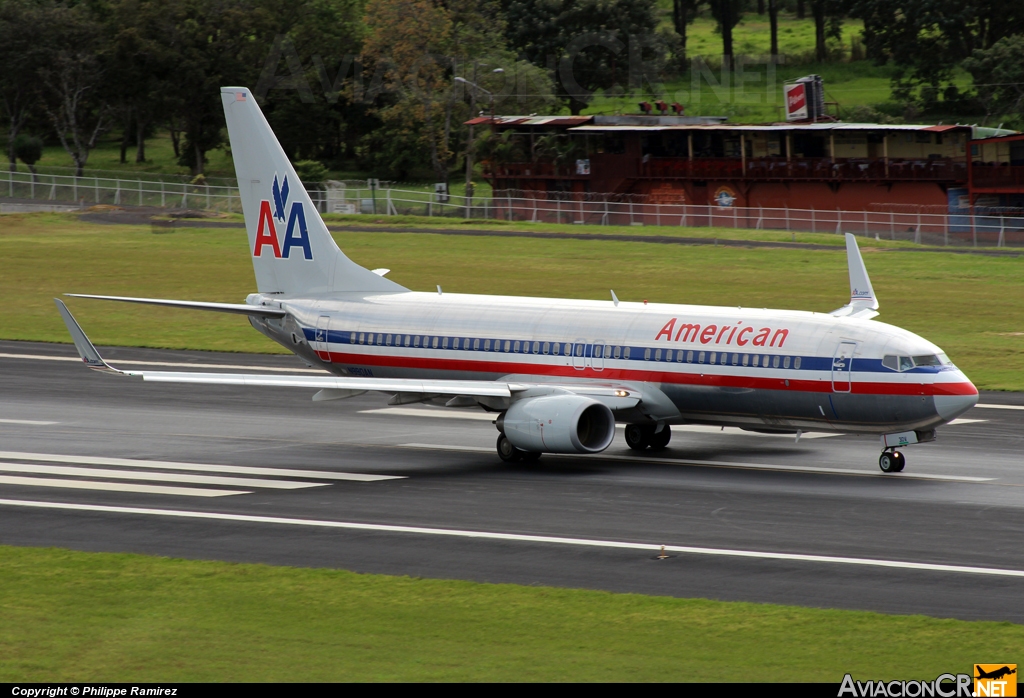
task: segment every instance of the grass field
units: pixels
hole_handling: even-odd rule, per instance
[[[1019,657],[1024,649],[1024,626],[757,604],[642,596],[591,591],[354,574],[350,572],[178,560],[123,554],[82,553],[62,550],[0,547],[0,682],[57,681],[666,681],[840,681],[847,671],[858,679],[933,679],[942,672],[968,673],[973,662]]]
[[[390,267],[390,278],[414,290],[433,290],[440,283],[446,292],[481,293],[607,299],[611,288],[624,300],[788,308],[828,312],[844,304],[849,295],[845,250],[823,251],[668,245],[614,241],[479,237],[341,231],[334,236],[349,256],[367,268]],[[51,299],[63,292],[76,292],[238,302],[255,289],[244,230],[178,229],[165,235],[145,227],[87,225],[68,215],[33,214],[0,217],[0,282],[12,297],[0,322],[0,338],[64,342],[69,340]],[[880,319],[920,333],[944,349],[980,388],[1024,391],[1024,258],[887,251],[888,243],[864,242],[862,250],[883,310]],[[243,319],[215,314],[72,299],[70,305],[96,344],[203,349],[224,351],[277,352],[281,349],[251,329]],[[720,237],[743,238],[747,231],[721,231]],[[580,233],[593,229],[582,226],[562,226]],[[681,234],[708,233],[697,229],[680,229]],[[758,235],[786,235],[762,231]]]

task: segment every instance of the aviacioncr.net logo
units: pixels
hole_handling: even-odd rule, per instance
[[[889,697],[894,698],[972,698],[972,676],[968,674],[956,674],[944,673],[931,681],[883,680],[855,681],[849,673],[844,676],[838,695],[839,697],[848,696],[859,698]]]
[[[290,258],[293,248],[301,248],[304,259],[312,261],[313,257],[302,201],[292,202],[288,211],[289,185],[287,174],[279,185],[279,177],[275,174],[272,188],[273,210],[269,199],[260,200],[260,205],[256,239],[253,251],[253,257],[261,257],[265,247],[269,247],[275,258]],[[284,226],[287,213],[287,222],[283,241],[279,241],[277,221]]]

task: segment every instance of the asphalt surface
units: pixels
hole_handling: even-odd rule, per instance
[[[974,408],[962,422],[940,429],[938,442],[909,448],[905,473],[885,476],[877,470],[878,439],[829,435],[800,439],[703,428],[676,428],[667,451],[639,459],[626,448],[620,432],[609,451],[597,458],[544,456],[538,464],[503,464],[493,451],[497,431],[482,413],[418,406],[388,409],[380,394],[315,404],[306,390],[158,384],[86,371],[70,346],[0,341],[0,543],[99,551],[126,551],[179,557],[343,568],[363,572],[588,588],[627,592],[1024,622],[1024,536],[1024,394],[983,394],[981,403],[1022,409]],[[109,362],[131,368],[191,370],[136,362],[205,365],[213,370],[306,369],[295,357],[100,348]],[[668,559],[656,560],[660,544],[667,546]]]

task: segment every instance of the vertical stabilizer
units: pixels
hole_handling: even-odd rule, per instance
[[[313,294],[342,292],[386,293],[403,291],[407,289],[350,261],[335,243],[290,163],[249,89],[241,87],[225,87],[221,90],[228,131],[258,290],[262,293]]]

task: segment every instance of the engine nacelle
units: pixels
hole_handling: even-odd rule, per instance
[[[615,432],[615,423],[611,410],[604,404],[591,398],[577,395],[564,394],[527,398],[514,402],[496,424],[515,447],[524,451],[558,453],[595,453],[605,450],[612,442]]]

